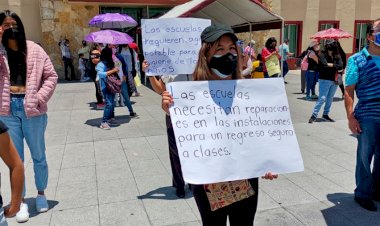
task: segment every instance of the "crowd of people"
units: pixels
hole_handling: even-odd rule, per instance
[[[16,216],[17,222],[26,222],[29,218],[29,208],[24,199],[26,190],[24,176],[24,138],[28,146],[32,157],[35,177],[36,196],[35,203],[37,212],[45,212],[50,209],[45,195],[48,181],[48,169],[44,135],[47,124],[47,104],[54,92],[58,80],[58,76],[50,59],[41,46],[26,39],[23,23],[16,13],[7,10],[0,12],[0,37],[1,41],[0,56],[0,156],[10,170],[11,188],[11,203],[5,209],[0,201],[0,226],[7,225],[5,218]],[[375,211],[377,208],[373,201],[380,201],[379,145],[380,135],[380,20],[376,20],[369,28],[367,37],[369,42],[368,47],[349,58],[346,73],[346,55],[337,40],[327,40],[322,47],[319,42],[313,40],[302,56],[304,73],[301,77],[301,91],[306,93],[306,100],[317,99],[309,123],[314,123],[324,103],[323,119],[334,122],[329,115],[334,95],[340,84],[344,97],[350,131],[358,136],[355,201],[366,210]],[[170,93],[166,91],[165,84],[178,81],[191,81],[232,80],[247,78],[261,79],[285,76],[288,72],[287,57],[294,55],[289,50],[289,43],[286,39],[277,49],[277,40],[273,37],[269,38],[260,53],[256,55],[255,41],[251,40],[245,48],[238,44],[238,38],[230,27],[222,25],[211,25],[201,33],[201,45],[196,66],[193,74],[152,76],[149,79],[154,91],[162,96],[161,105],[165,113],[170,160],[174,187],[179,198],[185,198],[185,185],[169,110],[174,101]],[[140,95],[135,84],[135,79],[139,72],[136,45],[96,45],[92,48],[84,41],[78,53],[81,81],[94,80],[97,107],[105,109],[99,128],[107,130],[118,124],[115,118],[115,107],[117,103],[128,108],[130,117],[136,117],[130,98],[132,94]],[[203,225],[226,225],[227,216],[231,225],[253,225],[258,201],[258,178],[248,178],[238,181],[226,181],[210,184],[189,185],[199,210]],[[66,80],[71,80],[76,78],[69,46],[70,41],[66,39],[59,43],[62,53]],[[239,192],[239,200],[226,201],[231,194],[220,195],[219,200],[225,200],[228,205],[216,208],[215,201],[209,198],[217,188],[225,186]],[[273,57],[283,64],[281,73],[268,73],[266,62]],[[276,179],[278,175],[268,171],[262,178],[271,180]],[[141,64],[143,72],[149,68],[149,62],[145,61]],[[359,101],[355,109],[353,109],[355,90]],[[319,85],[318,97],[315,91],[317,81]],[[374,155],[373,172],[370,166]],[[346,87],[342,86],[344,73]]]

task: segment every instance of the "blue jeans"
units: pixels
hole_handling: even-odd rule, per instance
[[[0,226],[8,226],[8,224],[4,215],[4,210],[2,206],[0,209]]]
[[[282,61],[283,63],[283,70],[282,75],[284,78],[287,74],[289,70],[288,64],[286,60]]]
[[[315,87],[317,82],[318,72],[306,71],[305,78],[306,76],[306,96],[309,97],[310,97],[310,90],[312,95],[315,95]]]
[[[356,168],[355,175],[356,182],[355,197],[370,198],[373,192],[380,193],[380,120],[363,120],[359,121],[362,131],[357,137],[358,141],[357,154]],[[374,158],[374,163],[372,173],[370,167],[373,156]]]
[[[103,92],[103,96],[105,101],[105,105],[104,110],[102,122],[106,122],[112,118],[116,117],[115,116],[114,114],[115,102],[114,103],[115,94],[110,92],[106,89],[103,89],[102,92]]]
[[[320,110],[323,104],[325,103],[325,105],[323,115],[328,115],[330,111],[334,96],[338,86],[336,85],[334,81],[320,79],[319,82],[319,96],[313,111],[312,115],[316,117],[317,117]]]
[[[121,95],[123,96],[124,104],[128,109],[131,114],[133,111],[133,110],[130,100],[128,90],[128,86],[126,82],[126,81],[123,80],[121,86]]]
[[[45,132],[47,125],[47,114],[43,114],[38,116],[27,118],[24,109],[24,97],[15,97],[11,96],[11,112],[9,116],[0,116],[0,118],[9,128],[9,133],[11,138],[14,143],[20,157],[24,163],[24,138],[30,150],[30,151],[33,162],[35,184],[38,191],[43,191],[46,189],[48,181],[48,168],[45,151],[46,150],[45,143]],[[24,184],[23,198],[25,195],[25,182]]]

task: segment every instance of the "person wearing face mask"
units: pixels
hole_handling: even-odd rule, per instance
[[[91,50],[90,55],[90,60],[87,65],[88,71],[89,74],[95,85],[95,90],[96,90],[95,94],[97,102],[96,103],[96,109],[104,109],[103,95],[102,95],[99,83],[99,78],[97,78],[97,73],[95,69],[96,65],[99,63],[100,59],[100,55],[101,51],[96,47],[95,47]]]
[[[308,65],[307,70],[305,74],[306,82],[306,100],[308,100],[317,99],[318,97],[315,93],[315,89],[318,78],[319,71],[318,64],[319,62],[318,57],[320,48],[320,44],[316,41],[312,41],[309,45],[309,47],[307,53],[307,59]],[[311,97],[310,95],[311,92]]]
[[[373,201],[380,201],[380,112],[380,21],[380,17],[367,27],[367,34],[368,46],[364,48],[359,52],[351,56],[348,60],[345,79],[345,105],[348,122],[348,126],[352,133],[357,135],[358,144],[357,148],[356,171],[355,169],[356,188],[354,192],[354,200],[362,207],[370,211],[377,211],[377,206]],[[355,93],[358,99],[355,109],[353,109]],[[374,160],[372,172],[371,167],[372,159]]]
[[[231,226],[244,226],[253,225],[257,207],[258,195],[258,178],[247,178],[246,180],[230,181],[210,184],[192,185],[191,188],[201,216],[203,226],[226,225],[228,216]],[[231,28],[224,25],[212,25],[204,29],[201,35],[201,39],[202,43],[197,62],[193,75],[193,80],[197,81],[220,80],[233,80],[242,78],[238,65],[241,58],[238,57],[239,51],[236,44],[237,38]],[[250,195],[247,195],[239,201],[234,202],[227,206],[215,209],[215,199],[208,199],[208,193],[211,197],[217,191],[213,188],[222,188],[226,186],[233,186],[235,190]],[[169,115],[169,107],[174,103],[173,98],[167,90],[162,93],[162,109]],[[227,201],[232,194],[229,193],[219,196],[219,201]],[[263,178],[272,180],[278,176],[271,173],[267,173]]]
[[[35,202],[37,212],[46,212],[49,208],[45,193],[48,181],[48,168],[45,151],[45,132],[47,125],[47,104],[53,93],[56,87],[58,76],[50,59],[42,47],[31,41],[27,41],[23,24],[21,20],[17,14],[8,10],[0,12],[0,25],[1,23],[0,36],[1,42],[6,54],[1,56],[7,61],[8,68],[0,70],[0,120],[4,122],[9,129],[9,133],[14,143],[21,160],[24,161],[24,139],[28,145],[33,162],[34,178],[37,194]],[[28,221],[29,217],[28,206],[23,198],[20,206],[20,210],[16,215],[16,221],[21,222]],[[26,190],[24,183],[23,197],[25,196]],[[0,65],[7,65],[4,62]]]
[[[343,63],[338,51],[336,44],[334,40],[327,40],[324,51],[321,52],[318,57],[319,67],[319,96],[312,113],[312,115],[309,120],[309,123],[313,123],[316,119],[321,108],[323,104],[325,105],[322,117],[326,120],[330,122],[336,122],[329,117],[330,110],[333,100],[333,98],[337,89],[336,79],[338,71],[343,69]]]
[[[281,59],[281,58],[278,51],[276,47],[277,45],[277,40],[273,37],[271,37],[266,41],[265,46],[262,50],[262,54],[261,52],[263,63],[264,61],[264,73],[266,78],[271,77],[278,77],[279,75],[280,74],[276,74],[269,76],[266,68],[265,63],[268,59],[274,55],[279,59]]]

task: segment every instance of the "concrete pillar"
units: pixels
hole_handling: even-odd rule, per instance
[[[306,15],[303,22],[303,28],[302,41],[303,39],[302,46],[302,50],[304,50],[307,48],[311,41],[310,37],[315,34],[318,30],[319,14],[320,14],[319,9],[320,1],[318,0],[307,0],[307,5],[305,11],[306,11],[305,15]]]
[[[337,8],[336,15],[336,20],[340,20],[340,29],[341,29],[348,32],[353,35],[354,35],[355,20],[355,16],[354,14],[356,11],[356,0],[336,0],[336,10]],[[342,47],[346,53],[352,53],[353,51],[353,40],[354,39],[351,38],[347,39],[341,39],[340,42]]]
[[[8,0],[9,10],[11,10],[18,14],[19,15],[21,15],[21,7],[22,9],[21,4],[22,6],[21,0]]]

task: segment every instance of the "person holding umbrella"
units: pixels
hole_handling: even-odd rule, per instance
[[[325,105],[323,115],[322,117],[326,120],[332,122],[336,122],[328,116],[329,114],[333,99],[337,88],[336,79],[337,72],[343,68],[342,60],[338,52],[337,46],[334,40],[328,40],[326,43],[325,48],[323,52],[319,54],[318,58],[320,71],[319,76],[319,96],[312,113],[312,115],[309,120],[309,123],[313,123],[316,119],[321,108],[324,103]]]

